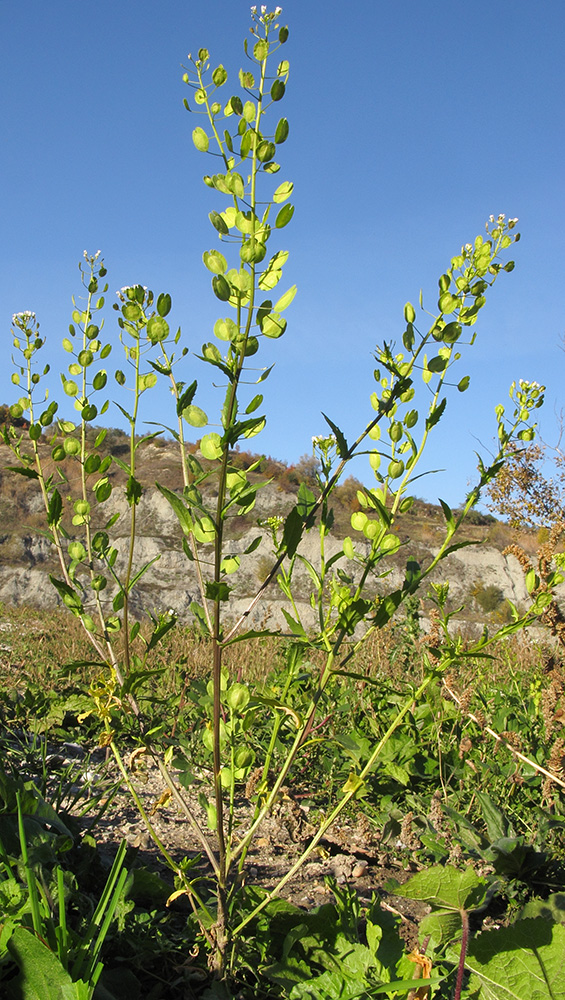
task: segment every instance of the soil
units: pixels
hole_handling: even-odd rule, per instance
[[[349,884],[358,894],[361,904],[369,904],[374,893],[380,898],[381,905],[401,917],[401,932],[409,949],[417,948],[418,923],[430,908],[421,902],[397,897],[385,890],[384,885],[390,877],[402,883],[420,868],[415,863],[384,849],[366,817],[361,813],[356,822],[335,822],[303,865],[282,887],[278,895],[307,910],[332,900],[333,894],[326,880],[329,876],[339,885]],[[279,801],[264,821],[247,854],[244,871],[245,881],[271,891],[287,873],[315,832],[309,807],[285,787]],[[149,834],[127,789],[121,786],[92,830],[102,859],[109,867],[123,839],[129,844],[128,867],[143,865],[156,872],[173,887],[173,876]],[[136,787],[157,834],[175,861],[201,856],[202,852],[190,826],[170,797],[166,802],[166,787],[153,761],[133,756],[128,762],[135,770]],[[104,751],[96,750],[85,764],[92,792],[100,781],[112,785],[118,774],[115,763],[104,760]],[[78,764],[85,755],[84,749],[74,743],[53,747],[49,763],[67,765],[74,760]],[[245,830],[251,821],[252,804],[243,797],[236,805],[236,820]],[[207,829],[204,811],[196,802],[194,812],[203,829]],[[205,874],[211,869],[204,855],[195,866]],[[78,823],[84,830],[92,823],[92,814],[88,813]],[[80,812],[80,800],[74,807],[75,815]]]

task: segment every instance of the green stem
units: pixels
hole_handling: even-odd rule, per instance
[[[427,687],[436,675],[435,671],[427,677],[417,690],[406,702],[373,751],[367,762],[359,774],[356,781],[324,821],[302,854],[277,884],[253,911],[233,929],[233,937],[237,936],[247,924],[257,916],[280,891],[283,887],[298,871],[351,799],[356,795],[366,778],[373,768],[383,749],[415,702],[419,700]]]

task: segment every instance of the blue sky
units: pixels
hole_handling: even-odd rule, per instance
[[[294,181],[296,216],[282,234],[280,247],[291,251],[284,284],[299,284],[284,339],[266,344],[262,363],[277,365],[266,386],[267,429],[253,444],[267,453],[291,462],[310,449],[311,436],[323,431],[322,409],[353,437],[370,417],[374,345],[402,336],[404,301],[417,302],[420,287],[430,310],[437,306],[437,279],[461,245],[480,233],[490,213],[519,217],[522,239],[515,252],[516,271],[500,278],[477,326],[478,341],[461,362],[460,375],[471,374],[471,389],[451,397],[426,460],[426,468],[447,470],[416,483],[417,495],[460,503],[474,476],[476,449],[486,452],[493,442],[495,404],[506,401],[511,380],[528,377],[548,385],[542,432],[549,441],[556,437],[556,413],[561,409],[565,211],[563,194],[565,65],[562,55],[565,7],[504,0],[463,5],[447,0],[386,4],[365,0],[352,5],[285,0],[281,21],[291,29],[285,53],[292,67],[282,111],[290,121],[290,137],[281,150],[282,178]],[[183,108],[182,64],[203,44],[228,69],[234,93],[250,18],[249,3],[239,0],[100,1],[95,5],[73,0],[0,0],[1,171],[3,250],[0,271],[0,315],[7,346],[12,312],[28,309],[36,311],[54,370],[69,361],[58,345],[68,330],[72,295],[80,292],[77,267],[83,250],[103,250],[111,291],[136,281],[173,296],[173,317],[191,350],[198,352],[222,310],[211,291],[201,252],[218,245],[207,215],[222,200],[200,181],[211,167],[190,141],[196,121]],[[187,358],[185,379],[200,378],[199,402],[212,417],[222,395],[209,387],[209,368]],[[173,423],[166,390],[147,396],[144,419]],[[1,373],[1,400],[14,400],[7,353]],[[351,470],[371,482],[364,465]],[[106,422],[121,425],[115,408]]]

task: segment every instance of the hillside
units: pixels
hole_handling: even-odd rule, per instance
[[[138,541],[135,555],[138,568],[149,560],[157,559],[135,589],[132,600],[134,614],[148,609],[174,608],[181,619],[190,617],[189,604],[198,597],[195,570],[182,552],[182,533],[170,505],[156,488],[155,482],[180,493],[182,482],[180,457],[176,443],[158,438],[142,445],[138,451],[137,476],[144,489],[138,509]],[[14,460],[6,445],[0,445],[0,602],[51,609],[59,600],[48,578],[49,573],[61,576],[53,548],[42,533],[45,518],[37,483],[6,469]],[[461,618],[468,621],[484,621],[485,615],[504,616],[506,597],[521,605],[527,598],[522,571],[514,556],[502,556],[502,551],[515,537],[509,528],[493,518],[473,512],[459,537],[477,543],[451,555],[436,573],[435,581],[449,580],[453,607],[466,606]],[[244,516],[233,517],[230,526],[230,554],[240,555],[257,535],[257,521],[276,515],[284,517],[295,503],[300,481],[315,485],[314,461],[306,457],[293,467],[269,458],[262,459],[261,478],[268,476],[272,481],[259,491],[255,508]],[[396,531],[403,545],[386,563],[387,579],[374,579],[367,588],[370,595],[400,586],[408,558],[425,566],[433,557],[444,537],[444,519],[441,508],[416,499],[411,509],[397,520]],[[263,539],[255,552],[242,558],[240,570],[229,579],[233,587],[229,611],[236,617],[266,577],[273,561],[269,539]],[[369,544],[351,528],[351,516],[359,507],[356,490],[362,485],[350,477],[337,489],[333,503],[334,525],[326,548],[327,558],[340,550],[343,537],[352,536],[359,551]],[[124,551],[129,530],[128,507],[124,493],[125,473],[115,461],[108,472],[114,491],[103,507],[104,519],[115,513],[118,517],[113,531],[120,554]],[[121,431],[109,431],[104,446],[116,459],[127,458],[128,440]],[[267,587],[266,597],[272,622],[281,623],[281,594],[276,582]],[[296,571],[298,597],[308,620],[309,576],[301,564]],[[315,563],[319,542],[314,530],[304,540],[299,551]],[[235,452],[231,464],[246,469],[260,456]],[[45,469],[54,470],[49,440],[39,442]],[[523,534],[519,543],[529,552],[536,551],[535,535]],[[76,475],[76,467],[70,459],[58,465],[66,476]],[[72,537],[75,531],[69,521],[63,523]],[[341,565],[351,573],[351,564],[344,559]],[[196,452],[197,443],[188,448]]]

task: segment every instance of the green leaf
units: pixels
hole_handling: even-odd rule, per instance
[[[552,922],[565,924],[565,895],[562,893],[556,893],[551,895],[545,899],[534,899],[529,901],[525,906],[520,915],[523,918],[533,918],[541,917]]]
[[[205,587],[205,593],[207,598],[213,601],[229,601],[230,593],[230,587],[225,583],[221,582],[207,581]]]
[[[207,152],[209,147],[209,139],[205,131],[200,127],[198,127],[193,130],[192,135],[193,142],[197,150],[204,152]]]
[[[411,323],[409,323],[403,335],[403,344],[407,351],[412,351],[415,342],[415,338],[413,326]]]
[[[441,499],[438,500],[442,508],[446,522],[446,523],[451,530],[454,530],[455,526],[455,522],[452,511],[448,504]]]
[[[210,544],[214,541],[216,534],[214,523],[209,516],[203,516],[205,517],[195,519],[193,530],[194,535],[198,542],[205,544]]]
[[[223,449],[220,435],[215,432],[211,432],[202,438],[200,444],[200,449],[203,456],[209,460],[217,460],[223,455]]]
[[[450,292],[446,291],[440,296],[438,304],[440,311],[445,314],[449,314],[455,311],[459,307],[460,303],[458,297],[453,296]]]
[[[267,140],[263,140],[258,145],[256,154],[258,159],[261,163],[265,163],[273,159],[276,152],[276,148],[274,143]]]
[[[303,530],[303,520],[296,507],[292,508],[285,521],[281,545],[286,551],[289,557],[292,557],[295,553],[302,536]]]
[[[444,343],[453,344],[460,338],[462,331],[462,325],[457,322],[452,322],[447,324],[442,330],[441,339]]]
[[[302,625],[290,615],[290,613],[283,607],[280,608],[290,629],[293,634],[303,637],[306,637],[306,633]]]
[[[440,909],[432,912],[421,920],[419,928],[419,934],[421,940],[429,935],[434,949],[453,941],[461,935],[462,925],[460,913],[454,910],[446,910]]]
[[[286,204],[278,213],[275,222],[275,228],[284,228],[291,220],[294,213],[294,206],[290,204]]]
[[[227,269],[227,262],[224,256],[218,251],[214,249],[208,252],[204,252],[203,257],[203,261],[208,270],[215,274],[223,274]]]
[[[35,480],[39,478],[39,476],[36,470],[26,467],[16,467],[8,466],[3,469],[22,475],[27,478]]]
[[[240,563],[240,556],[226,556],[222,559],[221,566],[221,572],[227,575],[231,575],[232,573],[236,572],[239,567]]]
[[[176,494],[167,488],[157,483],[156,486],[163,496],[167,499],[176,515],[183,533],[188,536],[192,533],[193,522],[189,512],[181,498]]]
[[[348,457],[349,449],[347,442],[343,433],[331,419],[326,414],[322,413],[322,415],[332,430],[336,438],[337,449],[339,457],[342,458]]]
[[[189,407],[193,399],[197,389],[197,381],[195,380],[185,389],[182,392],[178,399],[176,408],[177,416],[182,415],[184,410]]]
[[[290,305],[296,296],[298,286],[294,285],[289,289],[279,298],[274,307],[274,313],[280,313]]]
[[[426,429],[430,429],[438,423],[445,409],[448,400],[444,397],[434,408],[426,419]]]
[[[418,873],[400,887],[394,890],[399,896],[422,900],[436,907],[449,910],[474,909],[480,906],[485,898],[489,882],[477,876],[471,867],[461,871],[451,865],[430,867]]]
[[[235,217],[235,226],[242,234],[251,234],[254,227],[254,220],[250,212],[246,212],[238,211]],[[259,222],[255,218],[255,223]]]
[[[250,414],[254,412],[262,404],[264,396],[258,393],[251,401],[246,408],[245,411],[246,414]]]
[[[142,495],[142,487],[140,482],[132,476],[129,476],[127,483],[125,492],[127,501],[130,505],[137,505]]]
[[[226,182],[231,194],[235,195],[238,198],[243,198],[245,194],[245,187],[243,179],[239,173],[235,172],[226,174]]]
[[[277,339],[284,334],[287,324],[286,320],[275,311],[262,319],[261,328],[263,335],[272,339]]]
[[[264,61],[267,58],[269,50],[269,43],[265,39],[261,39],[254,44],[253,54],[256,60],[260,62]]]
[[[166,320],[161,315],[155,315],[150,318],[147,325],[147,335],[149,340],[154,344],[165,341],[169,334],[169,326]]]
[[[94,420],[98,414],[98,410],[96,406],[92,404],[88,404],[81,408],[81,417],[83,421],[89,422]],[[156,381],[156,376],[153,376],[155,379]]]
[[[63,967],[56,955],[38,939],[32,931],[19,925],[13,932],[7,944],[9,952],[19,969],[18,976],[5,985],[7,1000],[61,1000],[89,1000],[92,994],[91,987],[82,981],[73,982],[69,974]]]
[[[228,282],[222,274],[217,274],[212,280],[212,286],[215,296],[222,301],[228,301],[231,294],[230,286]]]
[[[465,962],[466,969],[471,971],[468,989],[471,993],[480,989],[481,1000],[565,1000],[565,977],[563,973],[563,961],[565,954],[565,926],[560,923],[553,924],[543,919],[527,919],[518,921],[510,926],[483,932],[470,942]]]
[[[214,211],[209,214],[209,219],[216,230],[222,235],[229,233],[228,227],[226,223],[220,214]]]
[[[291,196],[294,187],[293,182],[283,182],[278,186],[273,195],[273,201],[276,203],[281,203]]]
[[[232,341],[239,336],[239,328],[230,317],[223,319],[225,318],[218,319],[214,325],[214,333],[220,340],[227,341]]]
[[[74,615],[79,614],[82,610],[82,603],[79,596],[66,582],[58,580],[50,574],[49,579],[61,597],[64,604]]]
[[[289,124],[287,119],[283,117],[278,123],[275,133],[275,141],[276,145],[284,143],[288,137],[289,133]]]
[[[253,74],[250,72],[240,69],[239,74],[239,81],[242,88],[249,89],[253,89],[255,86],[255,80]]]
[[[160,316],[164,317],[167,316],[171,309],[172,305],[172,301],[171,296],[167,293],[162,293],[158,296],[157,303],[157,310]]]
[[[200,427],[206,426],[208,422],[208,418],[205,412],[200,407],[191,404],[183,409],[182,414],[184,418],[191,426]]]
[[[272,100],[276,102],[280,100],[284,97],[285,91],[285,83],[281,80],[278,79],[273,82],[271,89],[270,95]]]
[[[447,366],[447,359],[437,356],[429,360],[427,368],[434,373],[440,373],[444,371]]]
[[[308,521],[311,513],[316,503],[316,499],[314,493],[307,487],[305,483],[301,483],[298,492],[296,508],[303,521]]]
[[[479,790],[475,793],[480,805],[482,814],[487,830],[487,834],[491,843],[513,835],[513,831],[506,816],[495,804],[487,793]]]
[[[62,499],[60,494],[56,488],[51,495],[49,502],[47,517],[47,522],[50,527],[58,525],[60,522],[62,514]]]
[[[260,545],[262,540],[262,536],[257,536],[244,551],[244,554],[249,554],[256,550]]]
[[[219,87],[223,86],[226,82],[228,78],[228,74],[223,65],[221,63],[212,73],[212,80],[215,86]]]

